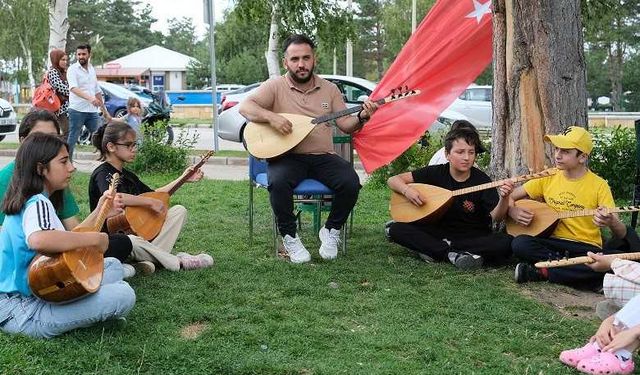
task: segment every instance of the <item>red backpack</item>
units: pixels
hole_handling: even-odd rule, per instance
[[[47,75],[45,74],[42,84],[38,86],[34,92],[32,99],[32,106],[34,107],[48,110],[52,112],[55,112],[59,110],[61,106],[61,102],[54,89],[48,81]]]

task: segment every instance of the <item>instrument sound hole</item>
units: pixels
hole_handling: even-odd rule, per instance
[[[56,284],[56,285],[59,289],[63,289],[65,286],[65,284],[63,282],[59,281]]]

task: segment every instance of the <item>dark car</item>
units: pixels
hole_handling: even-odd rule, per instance
[[[142,97],[131,91],[119,85],[107,82],[99,81],[99,85],[102,90],[107,110],[112,117],[121,117],[127,114],[127,102],[130,97],[137,97],[145,108],[151,103],[151,99]]]

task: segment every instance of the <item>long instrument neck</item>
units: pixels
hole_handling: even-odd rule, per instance
[[[106,220],[108,214],[112,207],[112,199],[108,199],[103,202],[103,203],[96,219],[93,227],[93,231],[98,232],[100,232]]]
[[[583,209],[585,210],[567,211],[558,211],[558,219],[563,219],[577,217],[590,216],[594,215],[597,211],[596,209]],[[623,206],[625,207],[610,208],[605,211],[611,213],[616,213],[629,212],[640,211],[640,206]]]
[[[364,108],[361,104],[357,106],[340,111],[325,115],[315,118],[310,122],[313,124],[318,124],[326,122],[348,115],[359,112]],[[383,98],[375,101],[376,104],[381,105],[385,103],[385,99]]]
[[[455,196],[463,195],[475,192],[489,189],[498,187],[507,181],[512,181],[513,183],[517,183],[539,178],[547,177],[555,172],[555,170],[547,170],[535,174],[525,175],[499,180],[478,185],[460,189],[452,191],[452,195]]]

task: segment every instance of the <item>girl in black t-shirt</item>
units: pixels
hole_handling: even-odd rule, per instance
[[[127,124],[119,122],[112,122],[98,129],[93,138],[93,143],[100,153],[100,160],[105,161],[94,170],[90,178],[89,187],[90,207],[94,206],[104,190],[108,188],[107,179],[114,173],[120,173],[120,183],[117,190],[122,194],[125,207],[138,206],[144,206],[160,214],[166,213],[166,218],[163,226],[159,233],[152,241],[148,241],[138,236],[129,235],[133,245],[132,256],[138,269],[147,274],[154,272],[156,263],[172,271],[205,268],[213,265],[213,258],[205,252],[196,256],[185,253],[171,254],[172,250],[186,219],[187,210],[182,205],[175,205],[169,208],[160,200],[139,195],[153,190],[145,184],[132,172],[124,168],[125,164],[134,161],[138,146],[135,130]],[[182,176],[156,191],[167,192],[193,168],[188,168]],[[203,176],[202,171],[198,170],[185,181],[194,182],[199,181]]]
[[[492,220],[502,220],[508,209],[508,197],[514,187],[512,181],[507,181],[497,190],[484,190],[454,197],[451,205],[436,222],[425,223],[421,222],[405,223],[394,222],[388,227],[390,240],[418,252],[424,260],[430,261],[447,259],[460,269],[475,269],[481,267],[485,258],[494,260],[508,257],[511,252],[510,248],[511,236],[491,233]],[[490,178],[483,172],[474,166],[477,152],[482,149],[478,133],[470,123],[457,121],[445,138],[445,153],[448,163],[443,165],[427,166],[411,172],[406,172],[389,178],[388,183],[389,187],[417,206],[423,205],[429,197],[421,196],[417,190],[411,187],[409,183],[422,183],[436,186],[451,190],[455,190],[490,182]]]

